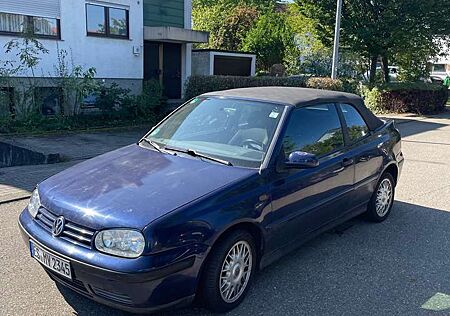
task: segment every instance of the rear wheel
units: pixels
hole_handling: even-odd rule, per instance
[[[200,289],[201,301],[208,309],[214,312],[226,312],[238,306],[244,298],[247,293],[255,271],[256,261],[255,243],[252,235],[245,231],[239,230],[230,233],[213,248],[206,265],[201,283],[199,286]]]
[[[393,178],[391,174],[387,172],[382,175],[379,181],[370,201],[368,205],[368,209],[366,213],[368,219],[375,222],[381,222],[385,220],[389,215],[391,211],[394,199],[395,191],[395,183]]]

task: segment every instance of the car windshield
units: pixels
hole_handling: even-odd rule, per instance
[[[235,166],[259,168],[266,154],[285,107],[286,106],[262,102],[228,98],[210,97],[200,97],[194,99],[185,105],[164,121],[151,132],[147,139],[161,148],[170,151],[175,149],[193,152],[226,161]]]

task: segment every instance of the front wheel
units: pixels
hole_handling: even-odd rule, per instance
[[[370,201],[368,205],[368,209],[366,213],[369,220],[376,222],[382,222],[387,218],[391,211],[394,199],[395,189],[395,183],[393,178],[390,173],[384,173],[381,177],[374,192]]]
[[[201,283],[199,286],[202,303],[210,310],[214,312],[226,312],[234,308],[240,304],[247,292],[255,271],[256,259],[255,243],[252,235],[245,231],[238,230],[230,233],[214,247],[206,265]]]

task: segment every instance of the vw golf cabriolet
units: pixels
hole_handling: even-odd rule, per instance
[[[226,312],[240,304],[247,292],[256,272],[312,237],[360,214],[375,222],[381,222],[387,218],[392,208],[394,193],[403,162],[400,135],[392,122],[381,121],[365,107],[361,98],[351,94],[311,89],[279,87],[263,87],[230,90],[204,94],[191,100],[177,109],[158,124],[137,143],[83,162],[44,181],[37,186],[26,209],[20,214],[19,225],[32,257],[38,261],[53,280],[95,301],[132,312],[146,312],[188,304],[196,297],[200,303],[215,312]]]

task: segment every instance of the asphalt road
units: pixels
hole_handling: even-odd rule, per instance
[[[241,306],[229,315],[440,315],[450,315],[450,118],[422,120],[400,124],[399,128],[404,136],[403,149],[407,160],[397,190],[397,197],[391,217],[382,224],[372,224],[356,218],[333,232],[326,233],[303,246],[259,273],[248,296]],[[90,301],[70,291],[56,286],[46,275],[41,267],[29,256],[27,248],[20,237],[16,222],[19,212],[26,206],[26,201],[0,205],[0,315],[125,315],[119,312]],[[207,315],[206,311],[200,308],[188,308],[167,313],[164,315]]]

